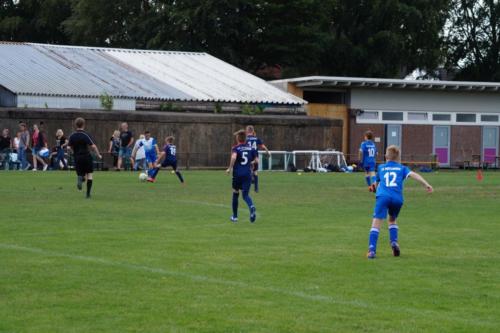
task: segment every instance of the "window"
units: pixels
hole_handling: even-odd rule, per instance
[[[346,98],[344,92],[327,91],[311,91],[305,90],[303,93],[303,98],[310,103],[333,104],[346,104]]]
[[[423,113],[409,112],[408,115],[408,121],[427,121],[428,119],[428,115],[427,113]]]
[[[378,120],[379,114],[378,112],[374,111],[362,111],[360,115],[358,116],[358,120]]]
[[[457,122],[476,122],[476,114],[457,114],[456,119]]]
[[[433,114],[433,121],[451,121],[451,115],[449,114]]]
[[[382,116],[382,120],[387,121],[402,121],[403,119],[403,112],[383,112]]]
[[[498,122],[499,120],[499,116],[497,115],[481,115],[481,121],[484,122]]]

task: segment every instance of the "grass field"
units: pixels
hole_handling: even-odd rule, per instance
[[[472,172],[440,172],[427,176],[437,192],[429,196],[417,183],[407,182],[405,207],[400,218],[401,258],[392,258],[385,227],[381,233],[377,260],[368,261],[365,257],[374,197],[367,192],[362,174],[304,174],[274,173],[261,175],[261,193],[253,196],[260,216],[253,226],[248,221],[248,213],[241,200],[240,222],[230,224],[230,178],[222,172],[186,172],[187,186],[182,188],[174,175],[162,171],[156,184],[139,183],[136,174],[107,172],[95,174],[94,197],[87,201],[75,187],[75,176],[71,173],[5,173],[0,173],[1,212],[0,225],[0,332],[212,332],[500,332],[500,173],[486,173],[484,182],[478,182]]]

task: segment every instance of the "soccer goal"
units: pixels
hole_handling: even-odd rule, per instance
[[[269,156],[263,151],[259,151],[259,171],[283,171],[304,170],[324,172],[331,171],[337,171],[347,166],[345,158],[342,152],[331,150],[322,151],[314,150],[297,150],[292,152],[282,151],[271,151]]]

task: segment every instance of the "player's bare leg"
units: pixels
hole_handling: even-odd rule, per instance
[[[398,242],[398,227],[397,222],[395,217],[389,216],[388,223],[389,234],[390,238],[390,242],[394,257],[395,256],[396,257],[400,256],[400,248]]]
[[[376,176],[375,172],[371,171],[369,172],[364,173],[367,180],[369,193],[370,192],[376,192],[376,188],[375,183]]]
[[[377,244],[380,228],[382,224],[383,220],[381,219],[373,218],[372,223],[372,224],[369,236],[369,247],[367,255],[368,260],[369,259],[375,259],[376,255],[376,252]]]

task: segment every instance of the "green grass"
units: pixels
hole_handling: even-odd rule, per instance
[[[409,181],[406,188],[406,202],[400,218],[401,258],[392,258],[385,228],[381,235],[377,260],[368,261],[365,256],[374,198],[367,192],[362,174],[261,174],[261,193],[253,195],[260,216],[255,225],[248,223],[248,213],[241,200],[240,223],[230,224],[230,177],[221,172],[186,172],[187,186],[181,188],[175,176],[162,171],[156,184],[139,183],[135,173],[99,173],[95,175],[95,195],[90,201],[75,189],[75,176],[71,173],[4,173],[0,174],[1,215],[0,222],[0,332],[351,332],[498,332],[500,328],[500,216],[499,199],[500,173],[486,173],[484,182],[478,182],[472,172],[440,172],[427,176],[437,191],[428,196],[420,186]]]

